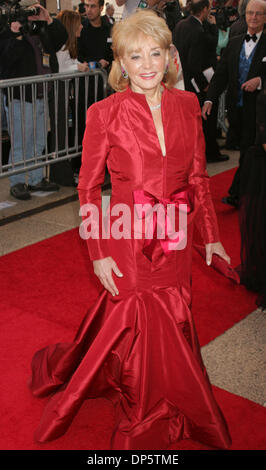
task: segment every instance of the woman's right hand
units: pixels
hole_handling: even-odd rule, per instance
[[[115,262],[112,257],[108,257],[93,261],[94,273],[99,279],[102,285],[114,296],[120,294],[116,286],[112,276],[112,271],[119,277],[123,276]]]
[[[78,63],[78,70],[82,72],[86,72],[90,70],[89,69],[87,62],[83,62],[85,63]]]

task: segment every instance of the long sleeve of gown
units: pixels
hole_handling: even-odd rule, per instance
[[[106,162],[109,151],[109,144],[103,114],[104,110],[100,108],[98,102],[88,109],[87,114],[86,128],[83,140],[82,163],[79,176],[78,192],[84,225],[85,219],[89,217],[91,222],[90,233],[94,232],[94,237],[87,238],[87,243],[90,259],[93,260],[104,258],[109,256],[108,249],[108,240],[102,238],[102,212],[101,187],[104,182]],[[92,204],[93,208],[90,211],[88,204]]]
[[[204,244],[216,242],[220,240],[217,219],[213,204],[210,190],[209,177],[206,170],[205,141],[202,126],[202,121],[201,112],[198,100],[195,95],[195,143],[193,163],[189,175],[189,183],[195,185],[195,190],[196,204],[198,205],[198,209],[195,223],[202,237]]]

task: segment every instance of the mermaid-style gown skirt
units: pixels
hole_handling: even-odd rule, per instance
[[[214,398],[209,380],[201,358],[199,345],[190,308],[190,288],[192,227],[190,230],[186,249],[165,255],[158,241],[151,262],[143,253],[143,240],[110,240],[110,251],[124,277],[114,277],[120,294],[114,297],[104,289],[96,302],[88,311],[72,343],[60,343],[46,347],[35,354],[32,361],[32,374],[30,387],[34,395],[42,397],[52,393],[35,434],[36,441],[43,442],[55,439],[65,433],[84,401],[91,398],[105,397],[114,403],[116,420],[110,445],[110,449],[165,449],[180,439],[189,438],[203,443],[211,447],[223,449],[230,446],[231,441],[225,420]]]

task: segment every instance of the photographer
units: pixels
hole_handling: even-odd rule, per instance
[[[246,33],[247,29],[247,25],[245,17],[246,8],[249,1],[250,0],[241,0],[239,1],[238,10],[238,14],[239,16],[237,20],[231,25],[229,33],[229,39],[230,39],[238,35]]]
[[[140,8],[150,8],[156,11],[161,16],[164,18],[170,30],[173,31],[175,26],[183,17],[183,16],[179,2],[179,0],[115,0],[118,7],[124,6],[122,17],[125,18],[129,16],[133,13]]]
[[[239,17],[237,8],[238,1],[236,2],[233,0],[218,0],[213,2],[212,6],[211,15],[215,18],[216,24],[218,28],[218,33],[217,56],[218,60],[220,60],[221,55],[228,42],[229,38],[229,32],[232,25]]]
[[[5,25],[0,36],[1,47],[0,51],[1,79],[7,79],[48,74],[58,72],[58,63],[56,57],[56,53],[67,40],[67,34],[63,25],[57,20],[51,18],[48,11],[39,4],[33,4],[28,0],[21,0],[20,7],[17,11],[19,21],[12,21]],[[14,88],[12,108],[14,149],[13,147],[14,162],[23,162],[23,139],[20,122],[24,121],[25,131],[24,139],[25,145],[25,158],[30,160],[34,155],[34,135],[36,139],[36,155],[42,155],[46,141],[44,117],[43,83],[37,87],[37,95],[34,110],[31,84],[25,87],[25,102],[24,111],[22,113],[19,87]],[[49,182],[44,178],[43,167],[28,172],[28,186],[25,180],[25,173],[10,176],[10,192],[13,197],[25,200],[31,197],[30,192],[39,190],[52,191],[59,189],[57,185]],[[32,16],[25,15],[26,8],[35,9],[37,14]],[[11,111],[6,100],[6,111],[8,115]],[[28,18],[23,22],[21,18]]]
[[[151,8],[159,14],[159,16],[160,16],[164,18],[170,30],[173,31],[176,25],[183,17],[180,6],[179,1],[180,0],[147,0],[147,4],[149,8]]]

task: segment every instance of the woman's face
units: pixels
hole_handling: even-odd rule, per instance
[[[83,25],[80,23],[77,28],[76,33],[76,37],[80,37],[81,32],[83,28]]]
[[[152,37],[148,37],[143,35],[137,43],[141,45],[136,46],[136,50],[130,52],[126,52],[123,58],[120,59],[121,65],[127,72],[129,77],[132,90],[139,93],[144,93],[157,88],[160,84],[163,78],[166,66],[168,62],[168,51],[161,48],[157,42]]]

